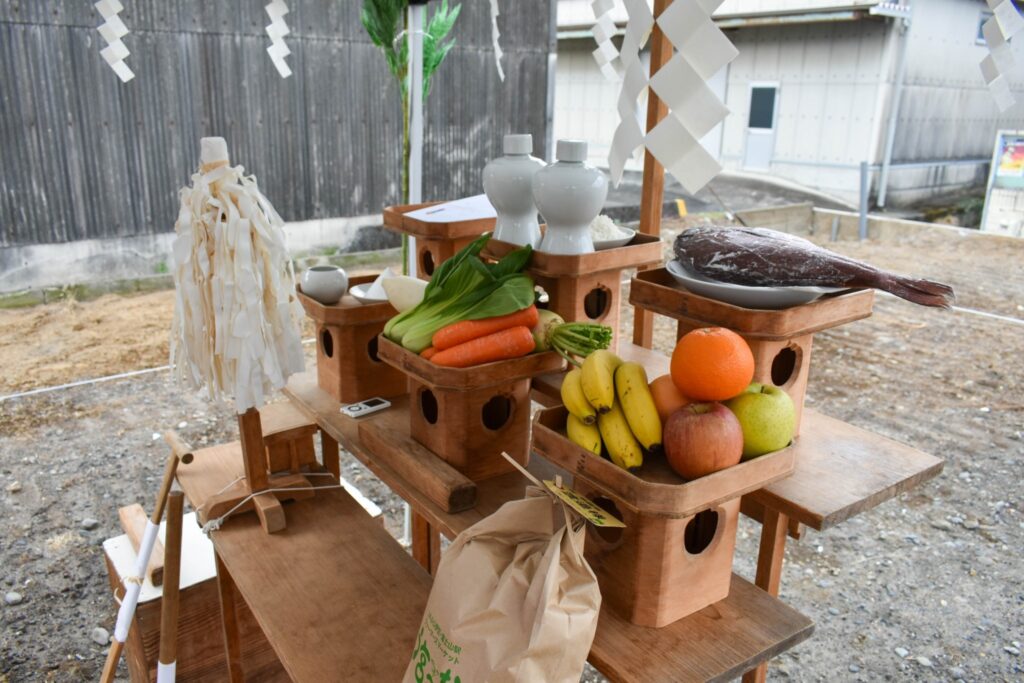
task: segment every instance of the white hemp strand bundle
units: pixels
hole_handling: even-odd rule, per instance
[[[205,387],[211,399],[234,398],[237,413],[262,405],[270,392],[282,388],[290,375],[303,370],[304,364],[298,325],[302,314],[295,292],[294,274],[285,245],[282,219],[258,189],[255,177],[245,176],[243,167],[227,165],[226,145],[220,140],[225,154],[212,162],[206,156],[210,139],[204,139],[204,165],[192,178],[192,186],[182,189],[173,250],[176,299],[169,357],[178,381],[196,389]]]

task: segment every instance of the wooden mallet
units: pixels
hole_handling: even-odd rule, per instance
[[[121,602],[115,627],[113,640],[101,675],[101,683],[109,683],[113,681],[135,611],[143,580],[163,514],[179,463],[188,464],[194,459],[191,450],[173,430],[164,433],[164,439],[171,447],[171,453],[168,458],[160,488],[156,498],[154,510],[147,524],[138,551],[133,575],[121,579],[125,585],[125,593]]]

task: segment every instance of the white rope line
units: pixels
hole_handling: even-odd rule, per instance
[[[173,368],[170,364],[161,366],[139,370],[131,371],[105,376],[76,381],[59,385],[37,388],[3,396],[0,396],[0,402],[20,398],[93,384],[101,383],[169,370]],[[303,346],[317,342],[315,338],[302,340]]]
[[[201,529],[203,533],[209,536],[211,532],[218,530],[226,520],[243,506],[257,496],[267,493],[288,492],[311,491],[335,489],[344,488],[344,484],[340,483],[323,486],[291,487],[271,488],[253,492],[244,498],[227,512],[223,515],[215,519],[209,520]],[[308,473],[303,476],[322,476],[325,474],[328,476],[334,476],[329,473]]]

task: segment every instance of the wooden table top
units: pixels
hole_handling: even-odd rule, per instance
[[[256,515],[248,512],[231,518],[210,535],[218,554],[293,682],[333,680],[400,681],[408,662],[429,593],[431,578],[409,554],[341,488],[318,491],[313,498],[286,504],[287,529],[271,535],[263,532]],[[179,467],[177,478],[194,508],[243,473],[240,443],[235,442],[196,451],[193,463]],[[313,485],[326,485],[331,477],[315,477]]]
[[[632,625],[607,608],[602,610],[590,658],[591,663],[611,680],[652,683],[662,681],[730,680],[809,637],[814,624],[801,614],[735,574],[729,598],[664,628],[654,629]],[[320,389],[313,372],[292,376],[285,390],[297,406],[409,503],[437,529],[450,538],[500,507],[504,502],[522,497],[527,482],[520,474],[514,473],[478,482],[478,501],[475,508],[461,513],[446,513],[395,472],[375,459],[359,440],[356,420],[341,415],[338,402]],[[392,400],[391,412],[408,410],[408,400],[404,397]],[[374,420],[372,415],[360,420]]]
[[[804,407],[801,434],[795,443],[796,467],[792,475],[747,496],[756,502],[786,514],[793,519],[817,530],[823,530],[836,525],[938,475],[944,467],[944,461],[907,445],[848,424]],[[619,356],[643,364],[651,379],[669,372],[669,358],[662,353],[620,341]],[[562,375],[554,374],[535,378],[534,390],[552,397],[557,397]]]

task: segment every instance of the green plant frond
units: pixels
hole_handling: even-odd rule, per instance
[[[404,26],[404,12],[408,0],[363,0],[360,16],[363,25],[373,44],[382,49],[389,71],[400,81],[404,78],[407,62],[406,40],[402,40],[400,48],[396,49],[395,43]]]
[[[436,72],[455,43],[454,39],[445,42],[444,40],[452,29],[461,11],[461,4],[456,5],[449,9],[447,0],[442,0],[440,6],[430,18],[425,29],[423,64],[423,91],[424,99],[429,94],[432,75]]]

